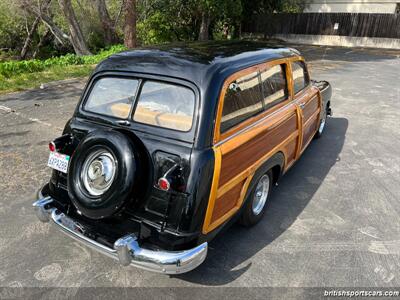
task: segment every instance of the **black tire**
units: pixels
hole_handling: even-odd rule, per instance
[[[270,170],[258,177],[256,182],[254,186],[250,192],[247,196],[245,202],[239,222],[242,225],[246,227],[250,227],[258,223],[262,218],[268,205],[271,192],[273,185],[273,173],[271,168]],[[267,195],[266,200],[260,212],[256,214],[253,209],[253,203],[255,200],[255,192],[256,194],[258,184],[264,176],[268,176],[269,180],[269,187]]]
[[[136,172],[135,149],[132,143],[126,136],[119,132],[112,130],[96,130],[85,136],[72,155],[68,173],[68,192],[71,200],[75,207],[85,216],[94,219],[101,219],[111,216],[120,210],[131,198]],[[111,154],[109,159],[114,159],[114,172],[109,188],[99,195],[92,195],[85,186],[83,170],[86,160],[95,154],[105,150],[107,154]],[[101,167],[104,167],[102,163]]]
[[[324,113],[321,119],[318,124],[318,128],[316,133],[314,137],[316,138],[314,139],[318,139],[322,137],[324,130],[326,126],[327,116],[328,106],[327,106],[324,111]]]

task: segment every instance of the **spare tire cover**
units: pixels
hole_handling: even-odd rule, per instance
[[[131,141],[124,135],[118,131],[110,130],[96,130],[86,135],[81,141],[72,156],[68,172],[68,191],[71,201],[82,214],[93,219],[99,219],[111,216],[121,209],[132,196],[136,168],[134,147]]]

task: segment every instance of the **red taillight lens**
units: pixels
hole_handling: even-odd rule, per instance
[[[170,189],[170,185],[169,181],[165,178],[160,178],[158,181],[158,185],[161,190],[168,191]]]
[[[52,152],[56,151],[56,147],[54,142],[50,142],[49,145],[49,150]]]

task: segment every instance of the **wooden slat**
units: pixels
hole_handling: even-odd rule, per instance
[[[243,24],[243,32],[260,33],[264,33],[269,35],[276,34],[297,34],[320,35],[335,35],[355,37],[361,37],[400,38],[400,14],[379,14],[357,13],[300,13],[298,14],[280,14],[256,15],[247,23]],[[339,23],[339,30],[334,30],[334,23]]]
[[[239,196],[241,192],[244,182],[244,181],[238,184],[237,184],[237,185],[218,199],[215,204],[211,220],[212,224],[214,222],[223,216],[235,207],[239,199]]]
[[[318,104],[318,99],[317,94],[313,99],[308,102],[307,103],[303,110],[303,114],[305,122],[314,114],[317,109],[318,111],[319,102]]]

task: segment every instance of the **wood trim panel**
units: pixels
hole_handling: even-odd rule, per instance
[[[296,160],[300,157],[302,148],[303,134],[303,116],[302,111],[299,106],[296,106],[296,111],[298,124],[299,134],[298,142],[296,147],[296,151],[295,160]],[[287,171],[288,167],[284,170]]]
[[[266,161],[274,154],[278,152],[283,152],[287,157],[288,153],[287,148],[289,144],[293,143],[297,144],[298,134],[297,132],[294,132],[285,140],[263,156],[255,163],[244,170],[233,178],[228,182],[222,186],[218,187],[217,198],[221,197],[244,179],[252,175],[257,169],[260,166]]]
[[[205,234],[212,230],[210,225],[211,223],[213,210],[215,205],[215,201],[217,197],[217,194],[219,178],[221,167],[221,152],[219,148],[215,147],[213,148],[214,152],[214,168],[213,177],[210,194],[206,213],[202,232]]]
[[[222,158],[221,172],[219,182],[220,187],[232,179],[235,175],[244,171],[249,165],[253,165],[256,161],[266,153],[268,153],[278,144],[288,136],[297,130],[297,117],[293,110],[289,117],[285,117],[284,121],[280,121],[277,125],[272,123],[270,126],[262,126],[263,131],[257,130],[252,131],[260,131],[255,133],[251,132],[243,135],[249,137],[251,133],[251,138],[245,139],[248,141],[236,141],[244,138],[236,138],[234,142],[228,143],[235,148],[230,147],[228,152],[224,151],[229,146],[222,147],[223,159]]]
[[[312,140],[318,128],[319,119],[321,111],[322,104],[322,100],[321,95],[319,90],[313,87],[311,87],[307,93],[298,101],[307,103],[302,112],[303,116],[303,136],[301,144],[301,150],[299,156],[303,153],[308,146]],[[309,99],[303,99],[307,97]]]
[[[306,128],[310,126],[310,122],[311,123],[314,121],[319,120],[320,109],[318,107],[316,111],[314,111],[314,112],[304,123],[303,127]]]
[[[318,113],[319,111],[319,105],[318,96],[316,95],[314,95],[306,104],[303,110],[303,116],[306,123],[313,115],[318,109]]]
[[[304,146],[301,152],[301,154],[302,154],[313,139],[313,138],[315,134],[318,129],[320,109],[318,109],[312,116],[304,125]]]
[[[236,204],[237,206],[237,201],[234,201],[234,199],[240,200],[238,196],[241,192],[244,184],[245,184],[245,180],[242,180],[242,181],[238,183],[231,189],[227,192],[221,196],[216,199],[218,199],[215,203],[212,215],[211,222],[212,223],[214,223],[228,212],[235,208]]]
[[[296,153],[298,141],[298,139],[294,139],[294,140],[287,144],[285,148],[286,153],[285,158],[286,159],[285,164],[287,166],[291,165],[295,160],[296,158]]]

